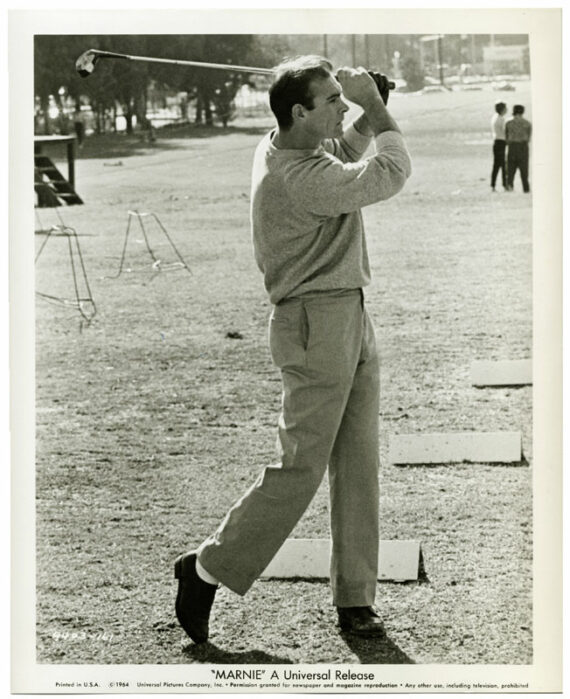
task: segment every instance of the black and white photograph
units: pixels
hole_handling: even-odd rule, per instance
[[[18,693],[520,693],[561,691],[562,504],[561,401],[561,8],[497,10],[96,10],[11,11],[9,28],[12,533],[12,691]]]

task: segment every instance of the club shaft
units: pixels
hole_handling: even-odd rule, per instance
[[[82,78],[92,74],[96,60],[104,58],[153,63],[225,70],[231,72],[240,72],[265,75],[275,75],[275,69],[229,64],[163,58],[132,55],[94,49],[90,49],[80,56],[76,62],[76,67]],[[390,81],[387,86],[391,90],[395,88],[395,83]],[[370,73],[373,77],[378,74]]]
[[[169,64],[172,65],[180,65],[201,68],[221,69],[235,72],[239,72],[270,75],[274,73],[273,69],[238,65],[183,60],[181,59],[171,59],[121,54],[109,52],[97,51],[98,58],[121,58],[132,61]]]

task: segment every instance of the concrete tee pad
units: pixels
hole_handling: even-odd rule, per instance
[[[472,385],[477,387],[492,386],[519,386],[532,384],[532,359],[525,359],[523,360],[512,360],[490,361],[482,360],[474,361],[471,366],[471,381]]]
[[[330,559],[331,541],[327,539],[287,539],[272,561],[262,574],[260,578],[330,578]],[[385,540],[379,542],[379,557],[378,580],[391,580],[401,582],[418,579],[420,563],[420,542],[411,540]]]
[[[431,464],[464,462],[485,463],[499,463],[520,462],[522,457],[522,441],[520,432],[488,432],[482,433],[469,432],[465,433],[436,433],[423,435],[401,434],[392,436],[390,440],[389,461],[394,464]]]

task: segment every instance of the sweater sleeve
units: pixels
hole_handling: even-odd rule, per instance
[[[328,152],[322,152],[292,163],[286,172],[285,183],[292,197],[307,210],[317,215],[328,216],[336,216],[354,211],[371,204],[388,199],[400,191],[411,173],[411,162],[402,136],[396,131],[385,131],[376,137],[377,154],[356,162],[344,162]]]
[[[327,139],[323,144],[324,149],[343,162],[356,162],[361,158],[370,144],[371,137],[359,133],[352,123],[345,131],[343,135],[340,139]]]

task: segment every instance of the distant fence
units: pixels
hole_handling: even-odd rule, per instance
[[[235,115],[241,118],[257,118],[271,115],[267,90],[252,89],[249,85],[244,85],[239,90],[234,99]],[[191,105],[183,116],[182,102],[171,100],[166,107],[159,108],[150,104],[146,115],[149,122],[156,128],[171,125],[188,123],[195,115],[195,106]],[[99,116],[99,125],[103,133],[122,132],[126,131],[126,118],[119,109]],[[69,109],[49,119],[49,132],[53,134],[74,134],[73,111]],[[97,131],[97,116],[88,105],[83,105],[81,112],[86,135],[91,135]],[[35,113],[34,134],[45,134],[46,130],[44,117],[39,113]],[[137,126],[136,114],[132,116],[133,127]]]
[[[244,85],[238,92],[234,100],[237,112],[242,116],[261,116],[271,114],[269,103],[268,91],[253,90],[248,85]]]

